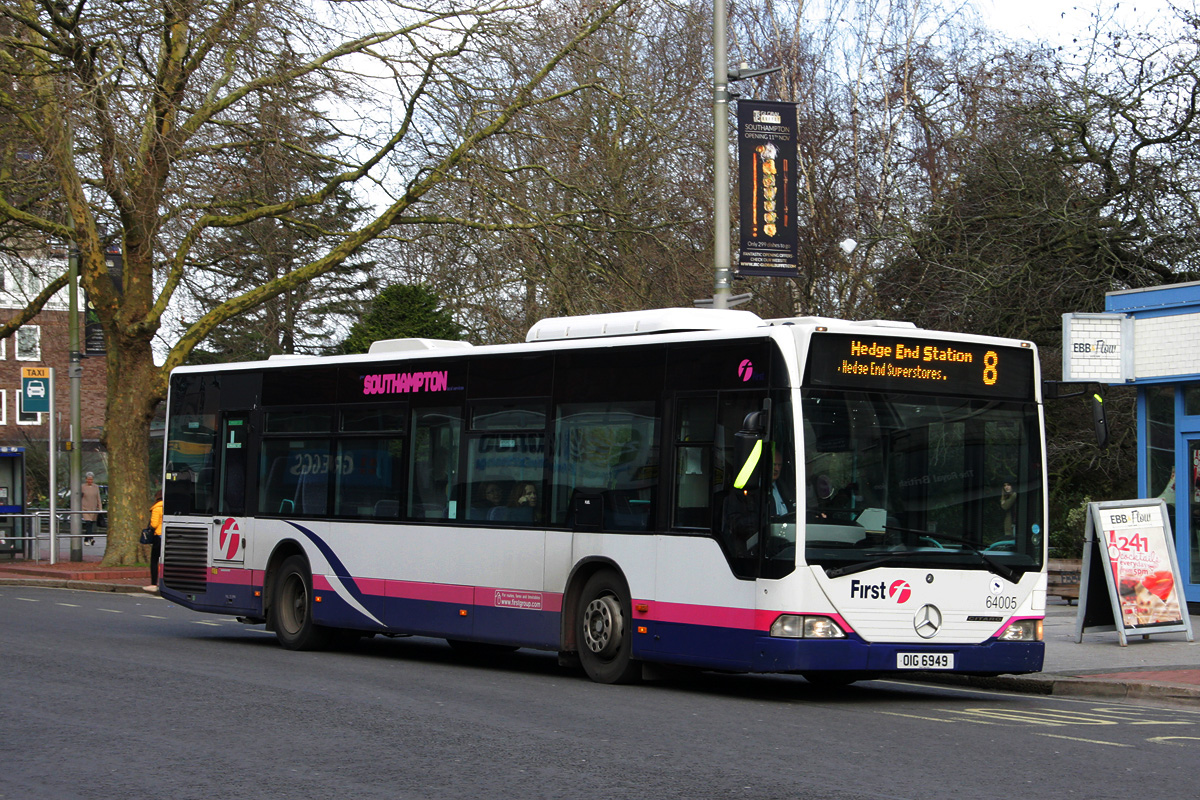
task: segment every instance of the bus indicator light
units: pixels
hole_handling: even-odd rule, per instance
[[[644,634],[648,633],[648,626],[637,626],[637,633]]]
[[[649,605],[644,603],[636,605],[635,609],[638,613],[648,613],[649,609]]]

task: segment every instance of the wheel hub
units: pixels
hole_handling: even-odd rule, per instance
[[[607,595],[593,600],[585,609],[583,630],[584,642],[590,651],[601,657],[611,657],[615,652],[621,640],[623,622],[620,609],[615,597]]]

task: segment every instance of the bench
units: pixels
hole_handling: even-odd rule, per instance
[[[1048,559],[1048,583],[1047,596],[1056,596],[1067,601],[1069,605],[1079,599],[1081,561],[1076,559]]]

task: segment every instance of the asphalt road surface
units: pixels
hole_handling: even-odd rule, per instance
[[[558,666],[554,654],[524,651],[478,663],[462,658],[439,639],[371,639],[347,651],[316,653],[285,652],[261,627],[245,627],[231,618],[197,614],[154,597],[6,586],[0,588],[0,754],[0,799],[80,798],[178,800],[316,798],[554,798],[786,798],[856,800],[867,798],[1194,798],[1200,754],[1200,712],[1019,695],[877,680],[834,691],[810,685],[798,677],[687,673],[639,686],[601,686]]]

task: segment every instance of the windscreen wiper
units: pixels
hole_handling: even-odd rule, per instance
[[[935,541],[944,540],[964,545],[968,550],[980,558],[989,571],[1015,584],[1020,581],[1020,574],[1010,567],[995,560],[982,551],[972,541],[951,535],[936,532],[885,525],[885,531],[895,531],[903,533],[912,533],[929,537]]]
[[[840,568],[824,569],[828,578],[835,578],[850,575],[869,570],[896,560],[901,560],[912,555],[927,555],[931,550],[903,550],[901,551],[888,551],[886,555],[868,561],[851,564]]]

